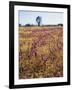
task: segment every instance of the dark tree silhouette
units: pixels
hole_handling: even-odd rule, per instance
[[[21,26],[21,24],[18,25]]]
[[[25,24],[25,26],[30,26],[30,24]]]
[[[36,16],[36,21],[38,24],[39,27],[41,23],[41,17],[39,15],[37,18]]]

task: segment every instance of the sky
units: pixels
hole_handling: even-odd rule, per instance
[[[38,11],[29,11],[19,10],[18,15],[19,19],[18,20],[19,24],[23,25],[28,24],[32,24],[37,25],[36,18],[38,16],[40,16],[42,19],[42,23],[40,24],[44,25],[57,24],[62,23],[63,25],[63,13],[61,12],[52,12]]]

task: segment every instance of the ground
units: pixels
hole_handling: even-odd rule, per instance
[[[39,78],[45,78],[58,77],[62,77],[63,75],[63,27],[56,26],[54,27],[42,26],[44,27],[40,26],[39,27],[37,26],[24,27],[26,26],[22,27],[19,27],[19,79],[24,79]]]

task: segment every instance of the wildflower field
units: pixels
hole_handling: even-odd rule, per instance
[[[43,26],[45,27],[39,26],[32,26],[28,27],[26,26],[22,27],[23,26],[19,27],[19,79],[25,79],[40,78],[44,78],[59,77],[63,77],[63,27],[55,26],[57,27],[51,27]]]

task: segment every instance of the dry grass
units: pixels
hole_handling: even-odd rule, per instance
[[[19,78],[22,79],[38,78],[42,78],[55,77],[62,77],[63,75],[63,28],[61,27],[51,27],[53,28],[49,27],[19,27]]]

